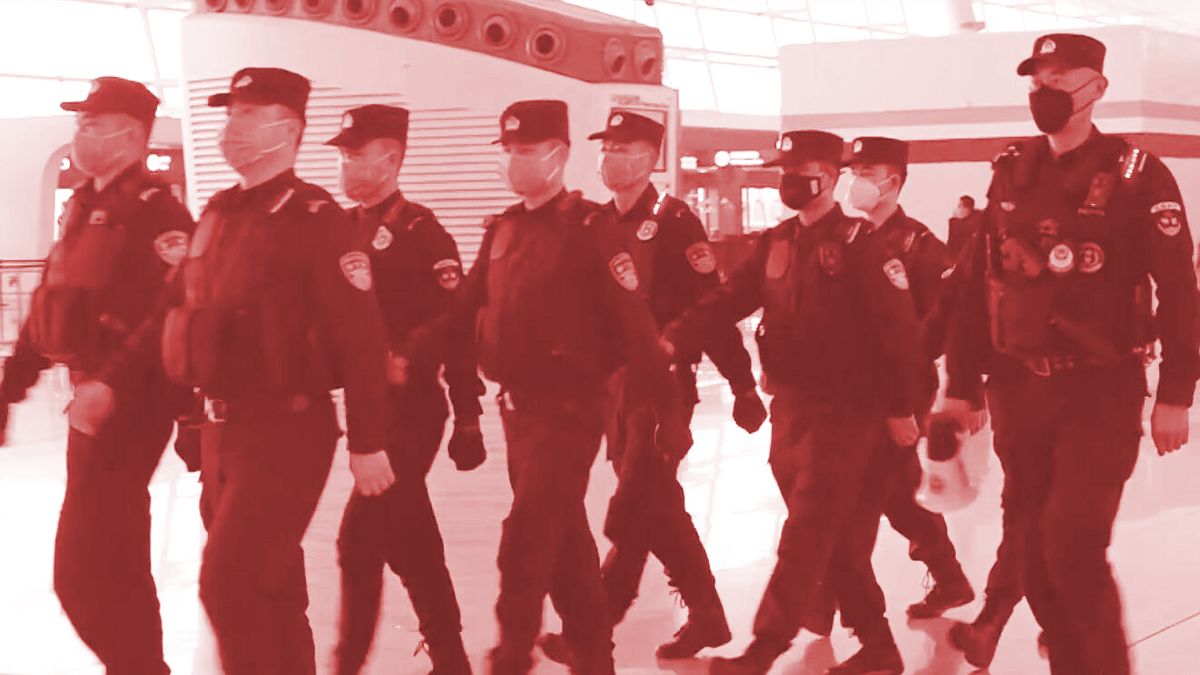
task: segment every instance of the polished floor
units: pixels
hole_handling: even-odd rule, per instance
[[[48,373],[29,401],[15,408],[9,446],[0,451],[0,675],[93,675],[104,671],[75,637],[50,588],[53,535],[64,483],[62,411],[68,391],[59,375]],[[1200,500],[1200,430],[1193,428],[1191,446],[1169,458],[1157,458],[1148,440],[1126,494],[1110,555],[1124,591],[1127,626],[1138,674],[1147,675],[1195,675],[1200,673]],[[682,470],[690,510],[707,545],[735,633],[734,642],[715,653],[736,654],[749,642],[752,616],[772,565],[784,509],[766,464],[769,428],[749,436],[730,422],[728,390],[703,369],[702,403],[695,418],[696,444]],[[500,526],[510,499],[502,440],[494,407],[489,405],[485,427],[492,456],[474,473],[460,475],[443,455],[430,476],[432,496],[439,513],[452,572],[464,610],[465,638],[477,668],[496,635],[492,609],[499,583],[494,563]],[[197,512],[199,485],[169,452],[153,481],[153,551],[170,667],[178,675],[219,673],[209,630],[196,597],[197,568],[204,537]],[[875,555],[876,569],[888,597],[889,614],[908,667],[907,674],[946,675],[973,672],[944,640],[950,619],[907,623],[903,608],[923,595],[923,567],[906,559],[907,543],[884,524]],[[321,672],[326,672],[333,639],[338,595],[333,539],[352,481],[342,452],[306,540],[311,602],[309,614],[316,633]],[[687,674],[707,672],[705,660],[656,663],[653,647],[672,636],[684,614],[669,594],[657,563],[652,562],[636,606],[615,634],[617,668],[622,673],[670,671]],[[952,537],[971,579],[981,586],[999,538],[999,469],[993,460],[976,502],[948,517]],[[414,653],[421,638],[401,584],[389,577],[384,614],[369,674],[405,675],[428,672],[425,655]],[[1008,627],[990,672],[999,675],[1032,675],[1049,672],[1035,650],[1036,624],[1023,604]],[[858,648],[855,640],[839,628],[830,639],[816,640],[804,633],[773,672],[797,675],[819,672]],[[614,482],[608,465],[597,462],[587,503],[595,531]],[[949,613],[952,618],[971,618],[979,602]],[[537,673],[564,672],[557,665],[541,662]],[[547,626],[558,622],[547,610]]]

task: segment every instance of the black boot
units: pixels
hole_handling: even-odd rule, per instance
[[[765,675],[770,669],[775,660],[786,651],[790,645],[786,644],[776,644],[769,641],[756,638],[742,655],[732,659],[721,657],[714,658],[711,663],[710,675]]]
[[[911,619],[929,619],[939,617],[947,610],[967,604],[974,600],[975,595],[970,583],[956,561],[947,571],[930,575],[935,582],[922,600],[909,606],[906,611]]]
[[[533,662],[529,654],[520,655],[511,653],[501,647],[496,647],[488,654],[488,675],[526,675],[532,670]]]
[[[456,633],[448,636],[427,640],[432,668],[430,675],[472,675],[471,665],[460,635]]]
[[[570,647],[561,633],[547,633],[540,636],[537,642],[538,646],[547,658],[557,663],[569,666],[572,666],[572,655]]]
[[[802,627],[807,630],[821,637],[829,637],[832,631],[837,604],[831,588],[827,584],[821,583],[815,591],[803,619]]]
[[[721,646],[728,643],[732,637],[726,618],[723,611],[695,612],[690,610],[688,621],[678,630],[672,640],[659,646],[655,655],[662,660],[692,658],[703,649]]]
[[[1001,634],[1012,613],[1012,607],[1001,609],[985,601],[984,607],[974,622],[970,623],[956,622],[949,630],[948,637],[951,644],[962,652],[966,661],[977,668],[986,669],[993,660]]]
[[[878,629],[862,636],[863,647],[850,658],[826,671],[826,675],[900,675],[904,669],[903,660],[889,628],[885,625]]]

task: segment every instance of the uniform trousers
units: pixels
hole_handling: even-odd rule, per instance
[[[380,496],[366,497],[355,491],[346,505],[337,540],[342,594],[336,669],[339,674],[358,673],[366,662],[376,631],[380,609],[385,564],[398,576],[407,589],[422,635],[434,651],[449,642],[457,647],[461,630],[461,615],[453,584],[446,566],[444,546],[425,480],[442,442],[448,413],[445,396],[438,385],[419,388],[396,388],[391,391],[392,413],[388,454],[397,481]]]
[[[1003,497],[1005,536],[999,559],[1015,561],[1027,601],[1046,634],[1053,674],[1128,675],[1130,668],[1119,593],[1107,556],[1122,491],[1136,464],[1142,428],[1141,420],[1146,394],[1145,372],[1139,359],[1130,359],[1113,366],[1065,371],[1043,377],[1008,359],[994,367],[988,386],[988,400],[997,452],[1004,460],[1006,473]]]
[[[95,653],[110,675],[159,675],[170,672],[163,659],[163,638],[156,587],[151,572],[149,482],[163,454],[172,430],[173,415],[150,399],[117,393],[116,411],[94,438],[71,428],[67,445],[67,482],[56,535],[53,577],[55,591],[67,616],[82,641]]]
[[[496,610],[500,631],[499,644],[492,654],[492,672],[525,673],[532,667],[531,651],[540,632],[545,599],[549,594],[564,623],[564,637],[575,656],[577,673],[612,673],[612,629],[606,615],[597,548],[588,524],[584,502],[590,471],[599,451],[607,405],[603,392],[587,395],[520,395],[507,391],[501,395],[501,412],[507,446],[508,473],[514,501],[503,523],[499,553],[500,589]]]
[[[866,642],[888,632],[884,598],[870,563],[883,506],[882,491],[865,489],[869,481],[881,478],[886,470],[879,455],[885,450],[883,415],[814,401],[799,393],[784,389],[776,394],[771,404],[772,434],[770,452],[770,464],[788,511],[780,538],[777,562],[753,623],[756,640],[784,652],[796,636],[821,581],[829,578],[844,614],[855,618],[858,635]]]
[[[203,485],[202,503],[208,522],[208,540],[202,556],[199,593],[217,640],[221,661],[227,675],[313,675],[316,671],[313,636],[306,614],[308,598],[302,541],[328,477],[340,432],[332,401],[326,396],[310,398],[303,410],[230,406],[226,421],[205,426],[202,443]]]

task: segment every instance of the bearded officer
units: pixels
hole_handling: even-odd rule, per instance
[[[186,392],[169,384],[152,355],[131,353],[129,343],[158,306],[168,281],[186,250],[193,228],[191,217],[163,183],[147,175],[143,164],[159,101],[143,84],[113,77],[96,79],[85,101],[62,103],[62,109],[77,113],[77,126],[71,145],[72,165],[87,177],[64,206],[59,233],[13,354],[5,362],[0,390],[0,443],[3,439],[10,404],[23,400],[43,370],[57,363],[69,367],[75,395],[68,408],[67,481],[55,542],[54,587],[66,614],[81,639],[111,673],[160,674],[170,672],[164,662],[159,606],[150,564],[150,501],[147,487],[171,434],[173,417],[186,414]]]
[[[456,243],[429,209],[408,199],[396,186],[407,148],[409,112],[401,107],[371,104],[346,111],[340,132],[326,143],[341,150],[341,182],[346,195],[359,204],[352,213],[358,245],[369,251],[378,299],[387,326],[392,353],[389,368],[391,411],[388,451],[396,482],[380,496],[371,497],[355,492],[346,507],[338,539],[339,561],[342,572],[342,600],[336,672],[343,675],[358,674],[366,661],[378,621],[385,563],[407,587],[436,675],[464,675],[471,669],[462,641],[460,609],[444,557],[444,547],[425,481],[441,443],[448,414],[446,394],[438,380],[442,362],[410,363],[402,351],[412,329],[444,311],[461,280],[461,263]],[[449,452],[459,470],[468,471],[480,466],[486,456],[479,424],[482,389],[467,333],[458,348],[449,350],[443,372],[455,413]]]
[[[992,416],[995,448],[1004,468],[1004,535],[996,566],[1010,565],[1009,572],[989,579],[986,604],[974,623],[957,625],[950,636],[973,664],[986,665],[1015,602],[1023,593],[1043,630],[1052,673],[1128,674],[1130,667],[1118,590],[1106,554],[1124,486],[1136,465],[1147,384],[1144,364],[1150,343],[1161,341],[1162,357],[1150,429],[1159,454],[1175,452],[1188,441],[1188,417],[1198,373],[1196,276],[1191,263],[1192,241],[1177,183],[1162,161],[1124,140],[1102,134],[1092,123],[1094,105],[1106,92],[1103,43],[1081,34],[1040,36],[1016,72],[1033,80],[1029,100],[1033,120],[1044,135],[1015,145],[996,160],[984,220],[959,269],[963,293],[950,320],[948,411],[964,416],[982,401],[981,375],[988,373],[988,408]],[[1157,316],[1152,316],[1151,280],[1157,290]]]
[[[200,596],[214,630],[226,674],[315,674],[314,642],[305,612],[308,602],[301,542],[327,478],[340,432],[330,391],[344,386],[350,463],[359,493],[380,495],[394,481],[386,448],[386,342],[367,253],[354,241],[352,225],[327,192],[298,178],[293,170],[304,126],[310,82],[299,74],[277,68],[246,68],[234,74],[230,91],[210,96],[209,105],[228,109],[220,149],[240,178],[238,185],[217,193],[207,204],[182,269],[183,287],[177,304],[166,315],[162,341],[164,364],[172,378],[198,387],[206,397],[211,420],[203,446],[204,502],[211,521],[200,573]]]
[[[871,488],[888,455],[917,442],[918,383],[924,361],[904,263],[888,255],[881,239],[867,235],[863,222],[846,217],[832,198],[842,162],[843,139],[820,130],[783,133],[778,158],[767,164],[783,167],[780,194],[798,214],[765,233],[752,257],[736,271],[726,286],[686,313],[668,332],[677,350],[717,326],[744,318],[761,307],[764,311],[757,334],[766,392],[773,394],[770,464],[789,511],[780,539],[778,561],[754,620],[754,640],[741,657],[714,660],[713,673],[764,674],[800,631],[820,582],[829,577],[846,614],[857,617],[856,632],[864,648],[830,673],[900,673],[904,667],[885,615],[885,599],[875,579],[870,560],[883,506],[882,492]]]

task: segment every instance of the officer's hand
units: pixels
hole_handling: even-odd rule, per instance
[[[1153,409],[1151,419],[1151,435],[1160,456],[1175,452],[1185,445],[1189,439],[1189,416],[1187,407],[1160,403],[1156,403]]]
[[[350,467],[355,480],[357,490],[362,494],[369,497],[380,495],[390,487],[396,480],[386,451],[380,450],[372,453],[350,453]]]
[[[88,436],[95,436],[112,414],[115,407],[115,396],[111,387],[97,380],[87,380],[75,387],[74,396],[67,408],[68,420],[70,427]]]
[[[201,429],[197,422],[189,418],[177,419],[177,432],[174,447],[175,454],[184,462],[188,472],[196,472],[201,470]]]
[[[672,419],[661,420],[655,432],[655,438],[656,444],[667,460],[673,462],[681,460],[692,446],[693,440],[689,426],[671,414]]]
[[[976,410],[969,401],[955,398],[945,398],[939,412],[951,415],[958,419],[967,432],[972,435],[978,432],[987,424],[988,416],[986,408]]]
[[[388,382],[394,385],[402,385],[406,384],[408,377],[408,369],[409,363],[406,357],[397,355],[389,355],[387,370],[387,378]]]
[[[736,424],[749,433],[755,433],[767,419],[768,413],[760,397],[755,389],[749,389],[736,395],[733,408],[733,417]]]
[[[487,454],[478,420],[477,418],[466,421],[456,421],[448,446],[448,452],[457,469],[464,472],[474,470],[484,463]]]
[[[897,418],[889,417],[886,421],[889,434],[893,442],[898,446],[902,448],[910,447],[916,444],[919,438],[919,429],[914,416],[911,415],[903,418]]]
[[[7,430],[10,412],[10,405],[6,403],[0,403],[0,446],[6,445],[7,439]]]

